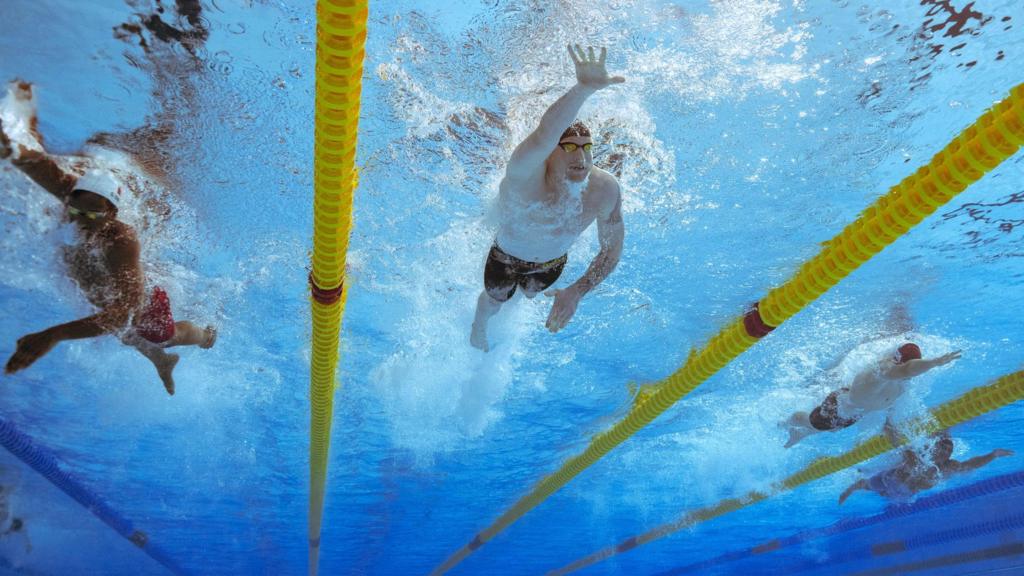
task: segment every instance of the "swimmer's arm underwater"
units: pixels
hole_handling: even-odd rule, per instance
[[[65,202],[77,179],[74,175],[67,173],[45,152],[29,149],[19,143],[12,143],[0,123],[0,159],[9,158],[14,165],[40,186],[53,195],[61,202]],[[17,154],[15,154],[15,146],[17,146]]]
[[[933,368],[944,365],[960,358],[962,352],[958,350],[932,359],[916,359],[910,360],[892,367],[888,371],[888,377],[892,379],[906,379],[918,376]]]
[[[617,183],[613,183],[614,189],[614,196],[609,195],[609,200],[604,203],[597,222],[600,247],[599,251],[584,274],[575,282],[565,289],[548,291],[544,294],[555,298],[545,326],[552,332],[556,332],[566,325],[573,316],[582,297],[607,278],[616,267],[622,254],[624,238],[624,227],[621,214],[621,193]],[[610,204],[611,210],[606,209]]]
[[[65,202],[75,183],[77,178],[61,169],[54,160],[44,153],[33,150],[22,149],[20,156],[12,159],[12,164],[18,168],[36,183],[63,203]]]
[[[944,466],[943,473],[947,474],[962,473],[969,472],[982,467],[990,463],[994,458],[1009,456],[1013,455],[1013,451],[1004,449],[996,449],[988,454],[971,458],[965,461],[959,461],[950,459],[948,463]]]
[[[28,367],[51,350],[61,341],[94,337],[115,332],[127,324],[134,308],[143,296],[139,260],[139,245],[136,239],[123,232],[105,251],[105,259],[113,281],[112,291],[116,298],[99,312],[90,316],[48,328],[42,331],[24,336],[17,341],[17,349],[6,364],[5,372],[10,374]]]
[[[558,143],[560,136],[573,122],[586,99],[595,92],[610,85],[625,82],[622,76],[609,77],[605,67],[607,49],[601,48],[600,59],[596,58],[592,46],[588,54],[578,45],[568,47],[576,72],[577,84],[552,104],[542,116],[538,126],[514,151],[506,168],[506,179],[514,181],[526,181],[544,166],[546,160]]]
[[[580,297],[586,294],[608,277],[616,267],[622,254],[624,239],[624,228],[621,212],[621,197],[616,183],[616,196],[610,212],[601,215],[597,222],[600,250],[584,274],[569,287],[579,292]]]

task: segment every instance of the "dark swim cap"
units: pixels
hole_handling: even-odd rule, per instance
[[[559,140],[569,137],[591,137],[591,133],[588,127],[580,121],[576,119],[562,134]]]
[[[922,354],[919,346],[913,343],[908,343],[899,347],[895,355],[896,364],[901,364],[913,359],[922,359]]]

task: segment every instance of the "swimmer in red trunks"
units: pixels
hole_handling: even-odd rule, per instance
[[[962,462],[952,458],[954,444],[946,430],[935,436],[935,443],[927,452],[927,460],[923,459],[914,450],[907,448],[902,451],[900,464],[869,477],[860,479],[845,490],[838,499],[841,506],[852,493],[858,490],[872,491],[887,499],[903,503],[908,502],[919,492],[930,489],[944,479],[956,474],[965,473],[981,468],[996,458],[1013,455],[1012,450],[996,449],[985,455],[972,458]],[[900,444],[900,440],[891,425],[887,423],[885,430],[886,435],[894,445]]]
[[[12,143],[0,123],[0,159],[9,158],[14,165],[62,203],[67,218],[78,226],[78,242],[64,253],[69,275],[80,287],[90,302],[100,310],[95,314],[24,336],[17,341],[17,348],[6,364],[5,373],[13,373],[28,367],[62,341],[115,334],[125,343],[135,348],[153,363],[168,393],[174,395],[173,370],[179,359],[178,355],[165,352],[165,347],[194,345],[205,348],[213,347],[217,331],[211,326],[202,329],[187,321],[174,321],[166,292],[155,286],[147,299],[143,271],[139,260],[140,246],[134,228],[117,219],[118,209],[113,200],[121,197],[121,186],[109,171],[92,171],[81,177],[65,171],[44,150],[30,149],[19,143]],[[30,83],[11,84],[8,97],[31,105],[32,94]],[[35,129],[34,106],[28,124],[37,144],[43,140]]]
[[[810,412],[796,412],[786,423],[789,429],[789,438],[784,447],[790,447],[809,435],[825,431],[836,431],[853,425],[867,413],[889,409],[905,391],[908,379],[921,375],[933,368],[944,365],[960,358],[960,350],[931,359],[923,359],[920,348],[915,343],[906,343],[893,353],[873,363],[857,374],[849,385],[841,387],[828,395],[820,405]]]

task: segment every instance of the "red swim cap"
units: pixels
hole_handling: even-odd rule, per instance
[[[896,364],[901,364],[913,359],[922,359],[922,354],[919,346],[913,343],[908,343],[899,347],[895,355]]]

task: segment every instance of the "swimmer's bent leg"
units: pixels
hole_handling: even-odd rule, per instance
[[[173,371],[180,358],[177,354],[167,354],[161,345],[154,344],[144,339],[133,330],[129,330],[121,336],[121,341],[127,345],[132,346],[153,363],[163,384],[169,395],[173,395],[175,391],[175,384],[173,378]]]
[[[818,432],[810,423],[808,413],[800,411],[793,414],[786,423],[789,433],[789,437],[784,447],[788,448],[799,442],[804,438]]]
[[[194,345],[203,348],[211,348],[216,340],[217,332],[214,326],[208,326],[205,328],[201,328],[188,321],[179,321],[175,323],[174,337],[159,346],[166,348],[177,346],[185,346]]]

